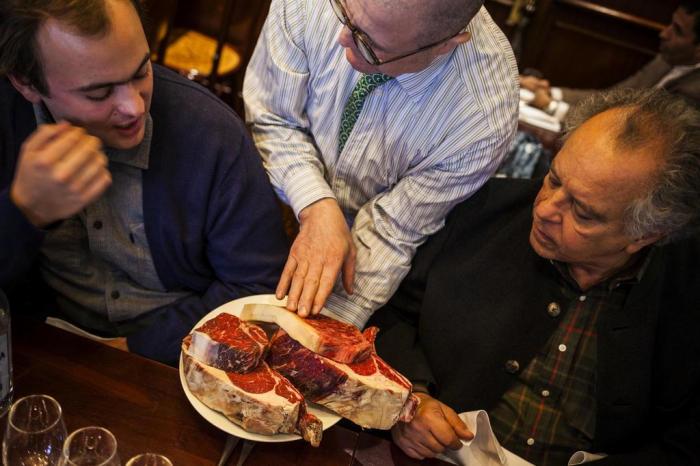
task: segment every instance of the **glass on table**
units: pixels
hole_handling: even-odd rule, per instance
[[[127,462],[126,466],[173,466],[172,462],[165,456],[160,454],[152,453],[143,453],[133,457]]]
[[[102,427],[91,426],[79,429],[71,433],[66,440],[63,447],[63,453],[61,466],[120,466],[120,462],[117,450],[117,441],[113,434],[108,430]]]
[[[61,458],[61,448],[66,437],[66,430],[60,405],[53,397],[46,395],[32,395],[17,399],[10,409],[2,447],[3,465],[22,466],[51,466],[58,465]]]

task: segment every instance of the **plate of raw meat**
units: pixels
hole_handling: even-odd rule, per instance
[[[257,441],[278,442],[302,438],[314,446],[319,446],[323,430],[335,424],[341,416],[364,428],[389,429],[397,422],[408,422],[414,415],[418,402],[410,382],[377,355],[374,344],[378,329],[371,326],[362,332],[354,326],[324,315],[302,318],[284,308],[284,301],[277,301],[273,295],[260,295],[235,300],[219,307],[200,320],[183,342],[180,363],[180,377],[184,392],[195,409],[213,425],[233,435]]]
[[[184,350],[180,357],[179,371],[181,383],[186,396],[196,411],[214,426],[232,435],[245,439],[263,442],[286,442],[300,439],[302,432],[294,433],[283,433],[279,430],[289,430],[298,431],[300,427],[308,432],[308,441],[313,444],[316,436],[320,442],[319,424],[313,419],[317,419],[324,430],[334,425],[340,420],[340,416],[321,406],[313,403],[300,404],[286,383],[266,368],[249,371],[245,376],[237,377],[226,371],[207,367],[205,371],[200,371],[203,365],[199,362],[191,359]],[[238,299],[225,304],[212,311],[200,320],[192,331],[201,327],[221,314],[240,315],[245,304],[261,304],[279,306],[284,306],[286,302],[277,300],[273,295],[258,295]],[[191,382],[202,388],[197,395],[190,389]],[[220,409],[214,409],[199,399],[204,398],[209,404]],[[266,422],[275,422],[276,426],[264,426]],[[238,391],[249,392],[250,398],[246,400],[248,393],[232,393]],[[247,425],[243,417],[252,418]],[[235,419],[237,423],[227,417],[224,412]],[[250,430],[266,431],[266,433],[257,433]],[[275,387],[271,390],[265,390],[271,385]],[[246,424],[247,430],[238,424]],[[201,391],[210,391],[209,396]]]

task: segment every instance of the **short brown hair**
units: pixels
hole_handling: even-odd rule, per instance
[[[13,75],[25,80],[42,94],[48,95],[49,91],[40,59],[38,44],[36,38],[39,29],[47,19],[53,18],[64,22],[84,36],[96,36],[105,33],[109,26],[109,19],[105,6],[105,0],[0,0],[0,76]],[[135,7],[140,17],[142,17],[142,10],[139,0],[129,0]]]

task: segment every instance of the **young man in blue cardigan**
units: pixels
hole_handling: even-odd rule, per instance
[[[269,291],[276,283],[288,249],[273,192],[245,128],[235,113],[203,88],[152,64],[136,1],[124,0],[85,1],[47,0],[39,3],[22,0],[8,0],[0,5],[0,92],[0,286],[14,293],[14,310],[21,313],[26,304],[56,314],[85,329],[104,336],[118,337],[115,345],[173,365],[178,357],[180,340],[204,314],[223,303],[241,296]]]

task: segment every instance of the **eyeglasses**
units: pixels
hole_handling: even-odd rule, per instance
[[[350,30],[352,34],[353,40],[363,58],[370,64],[374,66],[378,66],[397,61],[426,50],[449,40],[458,35],[466,30],[466,28],[449,37],[440,40],[411,51],[392,58],[383,60],[378,58],[371,46],[372,42],[368,35],[359,29],[351,23],[340,0],[330,0],[333,10],[340,22]]]

